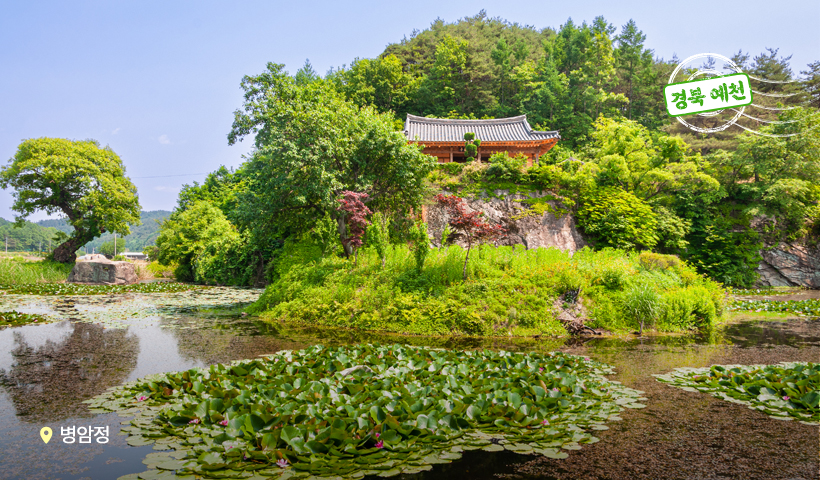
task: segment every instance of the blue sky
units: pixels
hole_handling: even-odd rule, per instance
[[[4,0],[0,9],[0,163],[10,159],[22,139],[47,136],[77,139],[94,138],[119,154],[138,190],[144,210],[172,209],[181,184],[201,179],[220,165],[238,166],[251,141],[228,147],[226,137],[236,108],[241,107],[242,93],[239,84],[243,75],[262,72],[267,62],[283,63],[294,73],[309,58],[316,71],[323,74],[328,68],[350,63],[356,57],[373,57],[414,30],[424,30],[437,18],[450,22],[485,9],[488,15],[540,28],[561,26],[570,16],[575,22],[590,21],[599,14],[619,28],[632,17],[647,37],[647,46],[666,59],[710,51],[729,56],[740,49],[756,54],[768,47],[779,48],[782,55],[791,55],[795,74],[820,57],[820,36],[817,32],[820,4],[817,0],[790,2],[645,1],[615,2],[449,1],[375,2],[183,1],[29,2]],[[0,192],[0,218],[13,218],[11,192]],[[35,214],[31,220],[45,218],[45,214]]]

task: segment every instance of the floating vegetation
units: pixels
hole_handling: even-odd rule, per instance
[[[562,353],[513,353],[501,351],[456,351],[396,345],[360,345],[334,348],[316,346],[300,351],[283,351],[268,357],[154,376],[121,386],[89,401],[93,413],[113,411],[137,415],[124,430],[130,435],[127,442],[134,446],[154,444],[155,450],[173,450],[153,454],[144,462],[155,470],[120,478],[171,478],[173,473],[211,478],[300,478],[309,476],[359,478],[368,475],[388,476],[417,473],[460,458],[463,450],[510,451],[565,459],[566,451],[599,441],[589,432],[607,429],[606,420],[617,420],[622,407],[643,408],[641,393],[602,376],[613,372],[610,366]]]
[[[14,311],[5,311],[0,313],[0,328],[21,326],[33,323],[37,323],[42,324],[49,323],[49,319],[41,315],[22,313]]]
[[[794,294],[803,289],[791,288],[788,290],[769,288],[746,289],[731,287],[726,287],[727,294],[738,296],[753,296],[758,295],[763,296],[786,295]]]
[[[8,294],[33,295],[104,295],[128,293],[174,293],[198,289],[209,288],[204,286],[174,282],[154,282],[152,283],[140,283],[125,285],[101,285],[66,283],[47,283],[12,285],[0,285],[0,290],[4,290]]]
[[[728,401],[746,405],[750,408],[759,410],[777,419],[786,420],[796,419],[808,425],[820,425],[820,394],[817,390],[820,385],[820,364],[812,363],[782,363],[775,365],[764,365],[742,366],[732,365],[722,366],[716,365],[704,368],[679,368],[668,374],[655,376],[658,380],[692,392],[705,392]]]
[[[171,293],[136,293],[124,295],[105,295],[83,296],[57,295],[0,295],[0,310],[31,311],[45,316],[54,321],[67,320],[78,322],[101,324],[108,328],[126,328],[130,326],[146,326],[140,320],[153,317],[166,320],[178,320],[195,312],[199,315],[203,310],[214,309],[222,309],[250,304],[259,298],[262,289],[248,289],[229,287],[210,287]],[[163,322],[164,328],[180,329],[195,328],[196,324],[185,323],[181,320],[173,322]]]
[[[787,313],[793,314],[797,316],[804,316],[811,317],[820,316],[820,299],[808,299],[804,300],[791,300],[787,301],[769,300],[735,300],[727,310],[734,311],[741,311],[764,312]]]

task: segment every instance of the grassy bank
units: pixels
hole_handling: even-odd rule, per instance
[[[65,282],[73,266],[50,261],[44,261],[29,262],[21,257],[14,257],[10,258],[0,258],[0,285],[12,285],[46,283],[58,283]]]
[[[358,264],[337,257],[321,258],[317,249],[302,245],[289,245],[277,268],[279,278],[272,283],[251,310],[270,320],[425,335],[553,335],[566,333],[557,316],[563,308],[571,308],[571,295],[579,289],[587,325],[616,332],[636,330],[642,318],[646,326],[661,331],[679,331],[711,325],[722,315],[724,294],[719,285],[699,275],[677,258],[649,253],[638,254],[609,249],[595,252],[586,249],[571,255],[556,249],[532,249],[484,246],[471,255],[468,280],[462,280],[464,250],[457,246],[431,251],[423,270],[417,271],[412,253],[405,245],[389,249],[384,269],[373,251],[360,251]]]

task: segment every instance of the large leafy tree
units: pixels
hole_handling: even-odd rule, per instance
[[[109,148],[101,148],[96,141],[76,141],[54,138],[27,139],[20,145],[15,155],[0,172],[0,185],[4,188],[14,187],[14,203],[12,209],[20,214],[15,218],[20,225],[27,216],[40,210],[50,214],[62,213],[74,230],[71,236],[54,250],[54,259],[67,264],[75,260],[75,252],[83,245],[106,232],[115,232],[125,236],[130,232],[129,225],[140,225],[140,208],[136,188],[125,175],[125,169],[119,156]]]
[[[239,239],[239,234],[236,229],[225,217],[221,210],[207,201],[197,201],[184,210],[175,211],[162,225],[156,243],[159,254],[157,260],[161,263],[167,265],[176,265],[175,275],[177,279],[185,281],[196,280],[197,262],[211,244],[220,242],[237,243]]]
[[[267,72],[243,79],[242,86],[245,91],[244,108],[236,112],[233,127],[228,137],[230,145],[254,133],[256,150],[246,164],[247,190],[238,194],[237,216],[239,224],[260,232],[261,238],[290,233],[305,233],[326,213],[337,221],[340,239],[344,245],[347,233],[345,212],[337,211],[337,200],[344,190],[366,193],[369,208],[401,214],[420,207],[424,189],[423,180],[435,164],[433,158],[423,154],[417,146],[409,145],[401,133],[394,131],[392,117],[388,114],[381,114],[371,107],[359,107],[347,100],[328,83],[320,81],[301,86],[285,73],[283,65],[269,64]]]

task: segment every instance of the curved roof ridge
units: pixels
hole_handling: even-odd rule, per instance
[[[408,140],[450,142],[463,141],[463,135],[467,132],[474,132],[479,140],[492,142],[505,141],[532,141],[552,139],[560,139],[559,131],[543,131],[533,130],[528,121],[526,115],[521,115],[512,117],[489,119],[447,119],[423,117],[407,114],[404,133]]]
[[[417,123],[434,124],[448,124],[457,125],[462,124],[466,125],[475,124],[496,124],[519,123],[523,122],[529,126],[526,120],[526,115],[522,115],[511,117],[487,119],[447,119],[432,117],[425,117],[407,114],[407,120]]]

